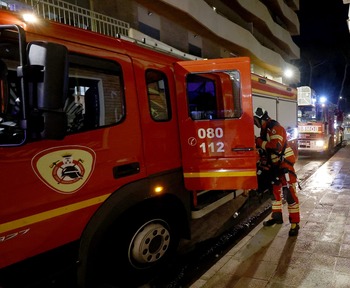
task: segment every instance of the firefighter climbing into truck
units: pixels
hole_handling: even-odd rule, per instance
[[[102,35],[94,32],[41,19],[46,25],[25,23],[19,14],[0,9],[0,178],[0,269],[74,241],[79,241],[78,280],[80,287],[97,287],[97,283],[139,285],[155,275],[172,257],[181,241],[201,241],[205,237],[211,237],[211,233],[200,233],[194,228],[201,221],[211,226],[214,234],[245,203],[244,191],[257,189],[256,154],[254,130],[252,89],[260,97],[274,102],[279,97],[287,101],[283,105],[293,108],[295,91],[289,87],[251,74],[249,57],[190,61],[147,47],[142,43]],[[227,218],[219,219],[222,210],[228,210]],[[200,101],[204,94],[211,101]],[[286,125],[297,125],[292,121],[286,121]]]
[[[308,86],[302,86],[297,88],[298,94],[298,150],[302,153],[317,153],[328,156],[332,155],[337,148],[341,147],[343,140],[344,131],[343,126],[343,111],[336,105],[332,103],[324,97],[318,97],[313,89]]]

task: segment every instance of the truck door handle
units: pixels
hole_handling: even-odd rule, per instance
[[[119,178],[124,177],[135,174],[139,173],[140,169],[140,164],[137,162],[133,162],[135,163],[130,163],[118,166],[113,167],[113,174],[114,178]]]
[[[241,152],[252,151],[255,149],[252,147],[244,147],[240,148],[231,148],[231,151],[236,152]]]

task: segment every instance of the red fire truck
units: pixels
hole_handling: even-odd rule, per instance
[[[342,125],[343,119],[343,112],[338,109],[337,105],[334,104],[321,97],[317,97],[315,91],[309,86],[298,87],[298,148],[300,152],[305,153],[323,153],[329,156],[334,152],[334,149],[342,144],[343,136],[343,129]]]
[[[220,222],[215,213],[219,209],[229,209],[232,216],[244,197],[239,197],[244,190],[256,189],[257,185],[250,64],[248,58],[183,61],[176,57],[142,47],[132,42],[105,36],[86,30],[48,21],[32,24],[24,22],[21,16],[7,11],[0,11],[0,171],[1,179],[0,206],[0,268],[74,241],[80,241],[78,279],[80,287],[95,287],[100,280],[120,284],[127,281],[129,287],[152,276],[175,251],[181,238],[196,239],[197,232],[193,227],[194,219],[202,219],[208,225],[214,222],[219,226]],[[275,90],[262,82],[259,89]],[[200,237],[211,237],[209,230]],[[203,204],[203,198],[210,203]]]

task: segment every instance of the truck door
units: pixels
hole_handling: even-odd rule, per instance
[[[178,115],[182,155],[183,170],[186,188],[190,190],[209,190],[252,189],[257,188],[256,169],[256,157],[251,89],[250,62],[248,58],[237,58],[229,59],[223,59],[192,61],[183,61],[175,63],[175,68],[177,95]]]

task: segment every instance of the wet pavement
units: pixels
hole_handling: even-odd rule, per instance
[[[219,288],[223,287],[238,288],[252,287],[256,288],[265,287],[279,288],[286,287],[306,287],[331,288],[350,287],[350,144],[340,150],[303,183],[303,189],[298,191],[300,203],[301,220],[300,224],[301,228],[297,237],[287,237],[291,225],[287,222],[288,216],[286,205],[284,209],[284,224],[265,227],[260,223],[225,254],[193,283],[189,288]],[[298,172],[300,178],[304,177]]]

